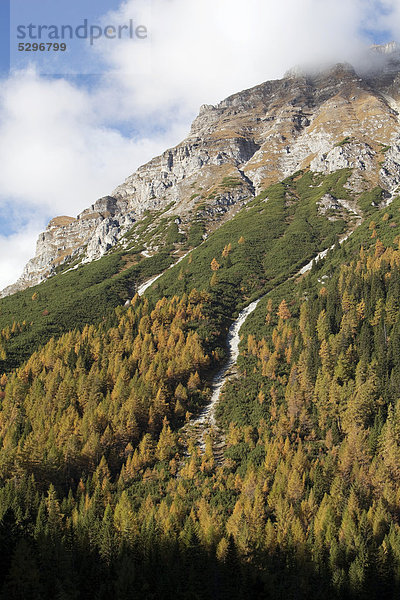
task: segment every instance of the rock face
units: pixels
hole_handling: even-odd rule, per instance
[[[98,200],[95,204],[81,213],[77,218],[67,217],[59,217],[52,219],[44,232],[39,236],[36,247],[36,254],[26,265],[22,275],[16,283],[6,288],[1,292],[0,296],[5,296],[39,283],[56,273],[58,267],[67,261],[80,258],[80,262],[87,262],[99,258],[118,242],[119,237],[131,228],[136,219],[134,213],[128,209],[127,203],[123,201],[118,202],[115,198],[108,196]]]
[[[115,245],[147,211],[164,211],[164,215],[178,215],[183,228],[200,206],[210,228],[217,225],[267,186],[305,168],[326,174],[345,167],[353,168],[351,183],[358,192],[364,187],[380,185],[387,190],[389,199],[400,185],[400,49],[395,43],[371,48],[367,62],[369,67],[340,64],[324,71],[308,74],[296,68],[280,80],[267,82],[229,97],[216,106],[204,105],[192,125],[189,135],[183,142],[141,167],[110,195],[102,198],[76,218],[64,217],[53,219],[39,238],[35,257],[27,264],[19,280],[0,294],[4,296],[38,283],[53,274],[61,264],[87,262],[99,258]]]

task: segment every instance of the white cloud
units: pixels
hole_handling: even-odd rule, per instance
[[[400,41],[400,5],[398,0],[379,0],[380,14],[375,20],[372,17],[369,22],[370,28],[378,27],[383,31],[389,31],[393,40]]]
[[[301,63],[348,60],[367,42],[362,29],[372,28],[391,31],[393,37],[400,36],[400,5],[396,0],[245,0],[152,0],[149,17],[149,0],[126,0],[118,11],[105,16],[107,23],[121,24],[133,17],[136,23],[149,25],[150,42],[124,40],[95,44],[92,51],[99,53],[105,64],[104,76],[96,88],[78,87],[65,80],[40,78],[33,70],[15,73],[0,87],[0,208],[11,201],[35,210],[36,216],[21,232],[6,239],[0,237],[0,287],[16,277],[27,258],[35,252],[32,240],[44,218],[62,214],[76,214],[101,196],[108,193],[138,166],[182,138],[189,128],[190,121],[202,103],[215,103],[232,93],[282,75],[291,66]],[[117,124],[132,122],[137,138],[129,140],[118,131]]]
[[[131,107],[145,115],[179,105],[193,112],[202,101],[214,103],[235,92],[270,79],[280,77],[288,68],[300,63],[349,60],[367,43],[361,29],[376,17],[377,3],[364,0],[249,0],[201,0],[153,0],[150,27],[151,63],[147,45],[141,42],[107,43],[99,46],[110,68],[115,89],[124,89],[122,108],[128,116]],[[148,17],[148,0],[127,0],[118,11],[106,16],[117,24],[134,17],[144,23]],[[134,70],[137,64],[145,65],[141,73]],[[127,77],[133,66],[133,77]]]
[[[21,273],[23,265],[32,257],[32,251],[35,247],[35,243],[37,236],[39,224],[32,222],[27,226],[22,228],[18,232],[7,237],[0,234],[0,290],[10,284],[15,282]]]
[[[7,80],[0,89],[0,211],[3,233],[7,223],[21,228],[20,213],[27,213],[28,224],[16,235],[0,237],[0,289],[16,280],[28,258],[33,256],[35,247],[34,242],[46,222],[53,216],[66,214],[73,216],[86,208],[98,198],[109,193],[140,165],[182,138],[185,130],[174,121],[169,129],[136,139],[129,139],[107,122],[96,107],[98,103],[97,96],[74,86],[62,79],[54,80],[40,78],[34,71],[18,72]],[[10,215],[10,203],[18,208]]]
[[[148,160],[178,133],[170,130],[167,135],[157,135],[135,141],[124,137],[109,125],[105,125],[103,120],[93,106],[93,97],[87,92],[78,88],[63,80],[42,79],[32,71],[19,73],[9,79],[0,92],[0,193],[3,199],[13,199],[54,215],[65,212],[74,215],[99,197],[108,193],[137,167],[144,160]]]

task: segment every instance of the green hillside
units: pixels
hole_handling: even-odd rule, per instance
[[[77,269],[54,276],[41,284],[0,300],[0,330],[3,330],[2,339],[3,345],[6,350],[6,359],[0,362],[0,370],[5,371],[16,367],[36,349],[45,343],[52,337],[57,337],[73,328],[82,328],[85,324],[98,323],[118,306],[133,297],[138,284],[167,268],[174,261],[169,251],[161,252],[154,257],[142,258],[139,253],[120,251],[111,254],[91,263],[80,266]],[[19,334],[18,329],[7,339],[7,328],[11,331],[14,322],[21,325],[25,322]],[[139,262],[129,267],[130,260]]]
[[[343,170],[327,176],[299,173],[266,190],[201,243],[201,222],[194,221],[192,235],[198,245],[179,264],[165,272],[144,294],[123,307],[139,282],[169,267],[172,250],[195,242],[174,237],[168,225],[166,249],[162,253],[129,266],[126,256],[138,257],[139,248],[117,252],[0,302],[3,358],[0,382],[0,546],[3,550],[0,571],[0,598],[136,599],[251,598],[325,599],[396,598],[400,591],[400,524],[398,506],[400,495],[400,363],[400,257],[398,229],[400,198],[379,209],[383,191],[378,188],[357,198],[344,186],[352,172]],[[208,436],[203,453],[181,427],[209,401],[209,379],[224,359],[226,331],[242,307],[264,295],[242,330],[238,376],[226,384],[217,409],[222,459]],[[344,208],[322,214],[319,202],[328,193],[334,198],[357,202],[364,218],[357,228],[355,216]],[[298,273],[318,252],[333,248],[303,277]],[[354,230],[353,234],[339,246],[338,238]]]
[[[151,295],[155,299],[167,295],[180,294],[193,288],[208,289],[211,276],[210,264],[214,256],[221,266],[217,277],[219,302],[227,303],[225,310],[232,312],[239,301],[258,294],[265,286],[269,288],[311,259],[315,252],[333,244],[344,228],[343,220],[332,222],[318,215],[316,203],[325,193],[330,192],[338,197],[348,197],[348,192],[343,186],[350,172],[342,171],[325,178],[306,174],[299,179],[295,176],[267,190],[252,202],[233,219],[224,225],[178,266],[166,273],[152,289]],[[175,260],[171,255],[172,250],[193,243],[200,243],[199,239],[192,240],[189,230],[188,241],[171,238],[171,226],[168,220],[165,224],[165,249],[152,257],[144,259],[140,254],[141,247],[115,251],[99,260],[53,277],[39,285],[0,300],[0,330],[11,329],[14,323],[25,324],[21,333],[17,330],[8,340],[3,338],[7,359],[0,364],[0,372],[15,367],[41,345],[71,329],[98,322],[115,308],[133,296],[138,284],[164,270]],[[227,257],[221,257],[224,247],[231,242],[232,248]],[[144,238],[151,219],[150,214],[143,226]],[[155,235],[163,233],[159,227]],[[237,243],[242,236],[243,243]],[[138,264],[128,265],[136,260]]]

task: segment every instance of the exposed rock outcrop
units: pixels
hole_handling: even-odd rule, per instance
[[[349,183],[359,192],[367,185],[382,185],[390,197],[400,184],[400,125],[399,121],[400,83],[400,52],[396,44],[372,48],[368,72],[363,66],[356,70],[349,64],[340,64],[326,70],[309,74],[299,69],[292,71],[281,80],[271,81],[233,95],[215,106],[204,104],[192,125],[189,135],[182,143],[153,159],[130,176],[108,196],[102,198],[76,218],[64,217],[52,220],[44,233],[39,236],[35,257],[27,264],[18,282],[2,291],[3,296],[40,282],[53,274],[60,265],[76,261],[87,262],[99,258],[119,242],[135,222],[143,218],[145,211],[164,211],[164,216],[179,216],[182,228],[200,210],[210,228],[214,227],[267,186],[299,170],[309,168],[320,173],[329,173],[344,167],[353,168],[353,175]]]

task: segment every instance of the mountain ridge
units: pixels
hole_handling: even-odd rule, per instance
[[[369,185],[382,185],[390,199],[400,184],[400,169],[399,76],[398,45],[391,44],[373,49],[378,58],[375,67],[360,75],[349,64],[339,64],[315,74],[292,73],[279,80],[269,81],[230,96],[216,105],[203,105],[186,138],[181,143],[140,167],[109,195],[102,198],[76,217],[54,218],[39,237],[35,256],[29,261],[17,282],[0,292],[0,298],[40,283],[60,270],[98,259],[119,244],[132,227],[142,221],[146,211],[162,211],[164,216],[178,217],[181,230],[187,229],[200,207],[204,217],[206,233],[228,218],[264,188],[304,168],[325,173],[348,167],[354,170],[351,186],[361,192],[363,184],[360,174],[369,179]],[[150,241],[144,249],[154,251]]]

